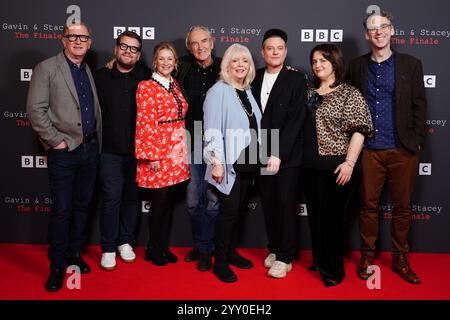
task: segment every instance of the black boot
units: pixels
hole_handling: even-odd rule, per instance
[[[161,266],[165,266],[169,262],[168,259],[163,253],[160,249],[152,248],[148,246],[145,249],[145,260],[147,261],[151,261],[153,265]]]

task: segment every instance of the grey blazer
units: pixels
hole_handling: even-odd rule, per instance
[[[69,66],[63,52],[57,55],[41,62],[37,65],[33,71],[27,99],[27,109],[28,117],[34,130],[35,130],[46,150],[56,146],[64,140],[67,144],[70,152],[78,147],[82,142],[83,135],[82,131],[80,106],[76,89]],[[100,106],[97,95],[94,80],[91,72],[88,66],[85,67],[90,81],[94,98],[94,104],[98,141],[101,148],[102,126]]]

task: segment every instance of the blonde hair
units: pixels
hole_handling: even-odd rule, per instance
[[[161,42],[155,46],[153,52],[153,57],[152,68],[156,73],[156,63],[159,52],[165,49],[169,50],[173,53],[175,60],[175,72],[177,71],[178,57],[176,50],[174,46],[171,42]]]
[[[256,71],[255,72],[255,67],[253,59],[249,49],[245,46],[236,43],[232,45],[225,51],[221,64],[221,70],[219,75],[221,80],[228,84],[232,84],[232,80],[228,70],[229,65],[231,61],[237,54],[242,53],[248,59],[249,63],[249,70],[244,80],[244,89],[249,89],[252,81],[254,80]]]

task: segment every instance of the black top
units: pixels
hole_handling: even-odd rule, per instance
[[[135,149],[134,141],[135,139],[136,117],[136,94],[138,83],[143,80],[148,80],[151,76],[151,70],[137,63],[134,69],[128,73],[122,73],[116,68],[116,64],[112,69],[103,68],[97,71],[94,75],[99,100],[102,112],[103,130],[102,152],[107,153],[127,155],[134,155]]]
[[[338,165],[345,161],[346,155],[319,155],[317,138],[316,123],[315,113],[321,102],[322,100],[320,95],[314,94],[308,101],[306,105],[306,115],[303,130],[304,139],[303,144],[303,167],[319,170],[335,170]]]
[[[248,118],[249,122],[249,127],[251,131],[251,142],[246,148],[242,150],[240,155],[237,161],[233,165],[234,169],[239,172],[254,172],[258,170],[260,166],[259,161],[258,127],[257,124],[256,117],[252,109],[251,104],[248,98],[246,91],[236,90],[238,96],[242,106]]]
[[[208,67],[204,68],[194,61],[184,79],[182,79],[182,85],[186,93],[189,106],[186,124],[186,128],[190,133],[192,138],[194,133],[194,121],[199,121],[203,122],[203,104],[208,90],[216,83],[220,69],[220,65],[216,62],[218,61],[213,59],[213,63]]]

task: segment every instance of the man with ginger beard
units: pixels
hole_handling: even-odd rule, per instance
[[[135,233],[139,218],[140,200],[136,179],[136,173],[137,161],[135,157],[136,99],[135,99],[137,87],[140,81],[149,79],[151,74],[150,70],[139,63],[142,43],[141,37],[132,31],[126,31],[117,38],[114,54],[115,61],[112,68],[102,68],[95,73],[95,80],[102,113],[104,127],[103,136],[103,148],[100,157],[99,175],[101,186],[102,200],[100,222],[102,256],[100,264],[103,270],[110,271],[116,269],[116,249],[124,263],[134,263],[136,256],[132,248],[136,245]]]

